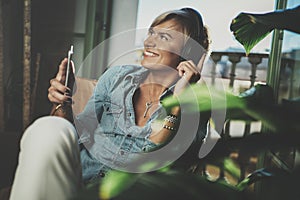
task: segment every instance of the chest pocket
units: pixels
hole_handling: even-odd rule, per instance
[[[105,102],[103,105],[103,114],[101,118],[100,125],[100,127],[104,133],[110,133],[114,132],[119,122],[121,113],[123,112],[123,108],[120,105],[114,104],[110,102]]]

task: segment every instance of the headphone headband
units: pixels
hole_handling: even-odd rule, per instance
[[[195,28],[190,29],[192,30],[190,37],[185,45],[185,46],[182,52],[181,51],[181,56],[183,60],[192,60],[196,64],[198,63],[203,53],[206,51],[202,45],[205,40],[204,28],[203,24],[202,17],[199,12],[191,8],[183,8],[178,11],[182,14],[177,13],[180,15],[184,17],[189,20],[192,20],[195,25]]]
[[[194,33],[192,33],[191,37],[198,42],[202,42],[200,41],[204,39],[204,27],[202,17],[200,13],[195,10],[191,8],[184,8],[180,9],[181,12],[182,10],[185,14],[187,18],[191,19],[195,22],[196,28]]]

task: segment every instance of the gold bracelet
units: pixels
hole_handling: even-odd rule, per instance
[[[62,108],[62,104],[58,104],[55,108],[55,111],[59,109],[61,106]]]

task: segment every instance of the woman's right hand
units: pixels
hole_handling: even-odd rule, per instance
[[[72,89],[70,86],[73,86],[75,78],[74,75],[74,69],[72,61],[71,63],[71,67],[69,76],[69,87],[65,86],[64,84],[66,79],[67,65],[68,60],[66,58],[61,61],[61,62],[59,66],[58,72],[55,78],[51,79],[50,82],[50,86],[48,90],[48,97],[49,101],[55,104],[61,104],[65,102],[69,102],[71,101],[71,97]]]

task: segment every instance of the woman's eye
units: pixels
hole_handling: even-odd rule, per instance
[[[154,35],[154,31],[153,30],[149,30],[148,33],[148,35]]]
[[[166,36],[162,35],[159,37],[163,40],[168,41],[169,38]]]

